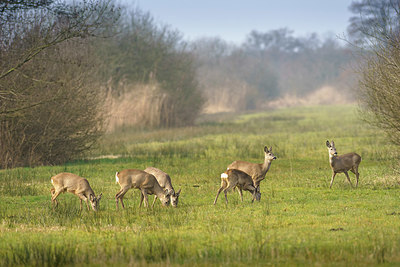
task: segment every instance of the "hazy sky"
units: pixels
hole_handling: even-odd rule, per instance
[[[294,35],[301,36],[316,32],[322,37],[329,35],[345,35],[349,17],[353,15],[347,10],[352,0],[139,0],[133,1],[121,0],[126,3],[133,3],[145,11],[149,11],[158,22],[169,25],[174,29],[178,29],[183,34],[185,39],[192,40],[206,36],[218,36],[226,40],[239,44],[245,40],[247,34],[254,30],[265,32],[275,29],[286,27],[294,31]]]

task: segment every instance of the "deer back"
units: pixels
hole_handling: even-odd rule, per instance
[[[142,170],[134,169],[126,169],[116,174],[119,183],[121,187],[127,187],[141,189],[146,189],[149,193],[156,194],[160,194],[164,193],[164,191],[156,179],[153,175]]]
[[[169,175],[163,171],[157,168],[153,167],[149,167],[144,170],[144,171],[148,173],[153,175],[155,177],[159,184],[162,188],[167,189],[173,193],[175,192],[173,187],[172,184],[171,179]]]
[[[261,176],[263,176],[263,164],[252,163],[243,161],[234,161],[228,166],[228,170],[235,169],[243,172],[251,176],[254,180]]]
[[[246,173],[242,171],[235,169],[230,169],[226,171],[226,173],[228,177],[227,179],[231,181],[233,181],[239,185],[239,186],[244,187],[248,185],[254,185],[252,178]]]
[[[352,152],[350,153],[349,153],[334,157],[333,158],[331,162],[331,166],[333,170],[344,171],[350,170],[351,169],[355,166],[359,165],[361,161],[361,156],[356,153]]]
[[[238,188],[251,192],[255,198],[258,202],[261,198],[261,193],[257,191],[257,188],[251,176],[244,172],[236,169],[230,169],[226,171],[224,176],[221,175],[221,180],[223,176],[229,184],[233,184],[237,186]],[[254,189],[249,189],[252,188]]]
[[[82,193],[85,192],[88,198],[89,197],[91,193],[94,197],[95,195],[87,179],[71,173],[61,173],[52,177],[51,180],[54,186],[57,191],[65,191],[70,192],[74,194]]]

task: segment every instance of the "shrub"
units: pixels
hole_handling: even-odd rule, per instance
[[[2,38],[0,49],[0,167],[5,168],[18,166],[48,164],[58,164],[77,157],[90,148],[101,134],[102,130],[103,115],[101,111],[102,97],[97,81],[95,67],[99,62],[92,51],[92,37],[101,33],[101,29],[112,22],[113,8],[108,1],[89,1],[77,6],[53,5],[50,0],[46,8],[30,9],[30,6],[19,7],[23,2],[13,5],[13,1],[8,1],[0,12],[9,12],[10,20],[0,20],[0,34]],[[102,23],[106,19],[106,23]]]

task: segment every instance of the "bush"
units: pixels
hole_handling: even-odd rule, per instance
[[[400,44],[398,20],[400,16],[399,11],[394,4],[384,3],[383,7],[386,12],[381,12],[381,9],[374,9],[371,5],[368,10],[369,14],[375,16],[374,20],[386,22],[369,25],[371,27],[359,27],[362,29],[369,29],[364,33],[366,48],[367,48],[363,54],[363,63],[360,68],[359,91],[360,100],[365,119],[378,127],[384,129],[394,143],[400,146]]]
[[[116,112],[112,108],[110,112],[119,114],[118,120],[123,121],[127,124],[134,122],[134,126],[166,127],[188,125],[192,124],[201,110],[204,100],[199,88],[196,78],[196,66],[192,54],[187,48],[179,33],[164,26],[160,26],[156,24],[150,14],[135,9],[128,14],[125,21],[121,21],[119,28],[119,34],[112,39],[107,40],[99,46],[98,52],[104,60],[103,81],[108,82],[109,90],[114,99],[110,102],[125,102],[128,97],[135,106],[125,110],[125,114],[120,110]],[[110,123],[115,125],[115,120]]]
[[[89,149],[101,134],[103,121],[102,104],[102,96],[95,69],[99,62],[92,51],[92,36],[100,33],[102,16],[108,19],[114,12],[108,1],[99,1],[86,2],[81,6],[48,6],[44,9],[23,11],[17,9],[12,21],[0,20],[0,34],[3,38],[0,49],[0,167],[5,168],[19,166],[49,164],[58,164],[76,158]]]

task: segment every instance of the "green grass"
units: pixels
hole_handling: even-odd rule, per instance
[[[309,265],[333,266],[340,265],[369,265],[382,264],[395,265],[400,263],[400,240],[399,175],[394,171],[398,162],[396,147],[392,146],[382,132],[368,126],[358,119],[357,110],[355,106],[292,108],[254,114],[205,116],[200,119],[196,126],[176,129],[148,130],[121,129],[115,133],[105,136],[97,150],[86,160],[51,167],[21,168],[0,171],[0,265],[38,265],[45,266],[68,265],[169,265]],[[143,169],[149,166],[158,167],[171,175],[175,189],[183,188],[178,209],[162,208],[159,202],[154,208],[139,209],[139,191],[131,190],[126,194],[126,210],[116,211],[114,197],[119,188],[114,179],[115,172],[127,168]],[[257,203],[251,203],[251,195],[245,192],[243,204],[235,192],[228,194],[229,203],[226,207],[222,194],[216,206],[212,204],[220,184],[219,174],[235,159],[262,163],[264,145],[271,146],[277,158],[261,185],[262,199]],[[99,212],[80,211],[78,198],[70,194],[60,194],[58,208],[53,211],[50,201],[50,177],[65,170],[87,178],[96,193],[103,193]],[[359,188],[351,189],[343,174],[337,175],[332,190],[329,186],[331,174],[325,141],[334,139],[339,154],[354,151],[362,156]],[[119,159],[92,159],[104,155],[121,155]],[[350,173],[352,181],[356,178]]]

